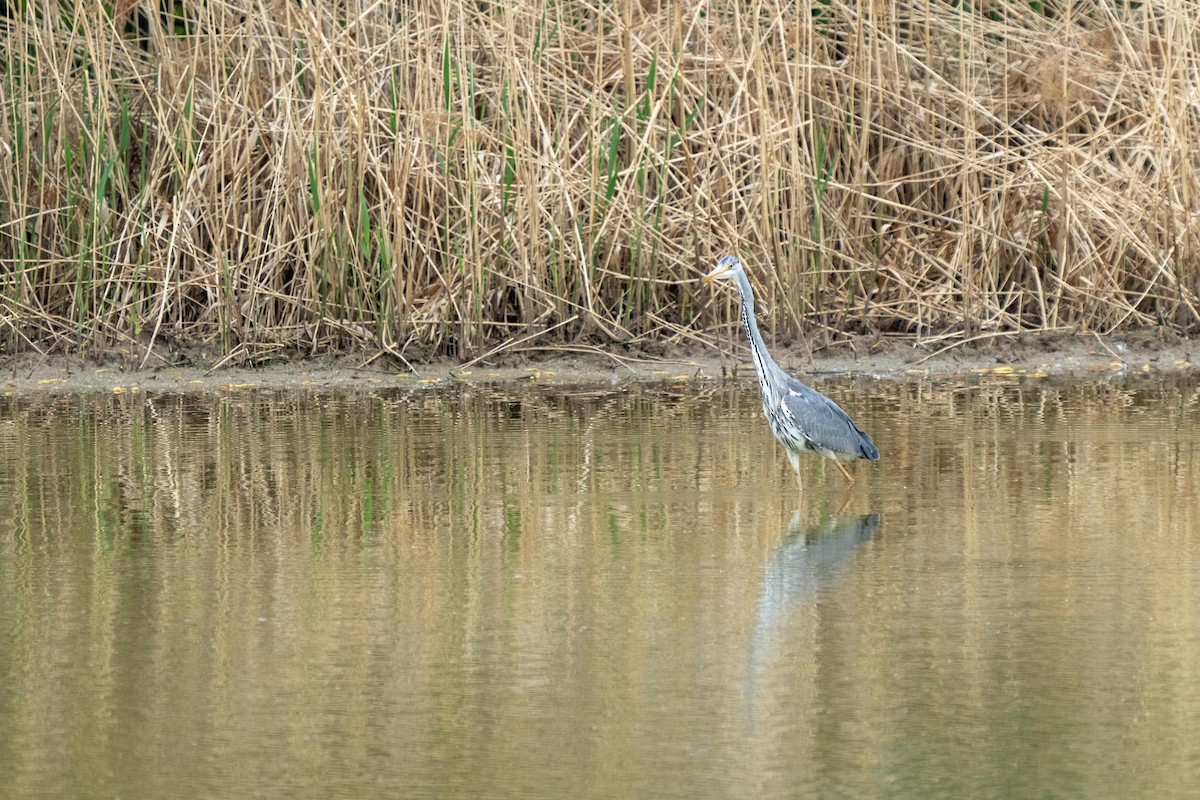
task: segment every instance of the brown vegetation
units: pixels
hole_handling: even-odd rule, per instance
[[[817,331],[952,337],[1032,329],[1112,330],[1158,324],[1193,330],[1199,322],[1200,39],[1189,4],[983,2],[968,8],[940,2],[691,3],[291,2],[150,2],[9,4],[0,43],[0,334],[7,351],[199,340],[246,360],[282,347],[319,351],[358,347],[391,353],[477,355],[497,346],[585,340],[600,343],[696,340],[715,325],[737,323],[730,298],[692,281],[719,255],[736,251],[751,265],[778,338]]]

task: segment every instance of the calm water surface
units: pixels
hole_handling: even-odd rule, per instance
[[[848,493],[837,469],[806,459],[803,498],[748,386],[502,394],[480,388],[451,393],[148,395],[0,397],[0,797],[814,798],[1195,797],[1200,774],[1200,386],[1175,382],[1049,386],[1014,379],[967,383],[822,383],[874,436],[883,456],[878,467],[856,463],[857,485]]]

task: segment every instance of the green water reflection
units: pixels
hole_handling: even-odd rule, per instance
[[[803,499],[748,387],[506,394],[478,387],[452,393],[49,396],[0,398],[0,798],[81,797],[1186,797],[1200,784],[1200,527],[1200,388],[1185,382],[1043,386],[1014,379],[968,384],[858,382],[823,386],[874,435],[883,455],[878,468],[857,463],[858,484],[848,493],[837,470],[808,459]]]

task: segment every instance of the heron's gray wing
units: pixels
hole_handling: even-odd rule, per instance
[[[878,450],[867,433],[863,432],[839,406],[824,395],[799,381],[792,379],[788,383],[788,393],[782,398],[781,405],[814,449],[852,457],[861,457],[873,461],[878,460]]]

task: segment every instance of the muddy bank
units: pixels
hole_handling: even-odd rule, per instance
[[[154,354],[145,367],[139,366],[144,354],[118,350],[97,358],[31,353],[0,356],[0,390],[5,394],[40,392],[231,391],[250,389],[335,389],[432,388],[462,383],[561,386],[619,386],[628,384],[709,382],[732,378],[751,379],[752,367],[740,339],[736,350],[724,352],[679,349],[664,355],[587,348],[581,351],[562,348],[534,353],[504,354],[466,364],[449,361],[414,365],[414,371],[397,362],[362,354],[312,359],[282,357],[259,366],[230,367],[196,354]],[[1034,380],[1107,379],[1193,371],[1200,360],[1200,343],[1156,331],[1101,337],[1091,334],[1028,334],[990,338],[956,345],[892,341],[862,342],[812,354],[798,348],[775,354],[780,365],[793,374],[810,376],[815,383],[838,376],[857,376],[882,380],[928,378],[968,380],[982,375]]]

